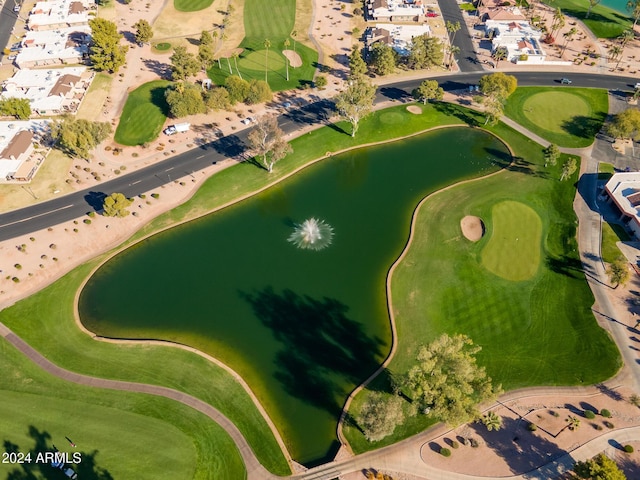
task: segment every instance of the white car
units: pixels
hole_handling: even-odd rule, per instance
[[[635,84],[635,88],[636,90],[640,89],[640,82],[639,82]]]

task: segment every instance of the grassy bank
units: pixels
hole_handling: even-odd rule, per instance
[[[168,114],[168,106],[165,100],[165,92],[171,82],[162,79],[146,83],[129,93],[115,133],[114,139],[117,143],[129,146],[142,145],[156,138],[159,134]]]
[[[552,2],[545,2],[553,8],[560,8],[564,14],[577,18],[583,21],[586,25],[594,34],[597,38],[617,38],[622,32],[632,27],[632,21],[627,16],[603,5],[597,5],[592,9],[588,19],[586,15],[588,11],[589,2],[578,0],[555,0]]]

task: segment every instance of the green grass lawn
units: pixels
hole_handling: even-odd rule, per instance
[[[593,141],[595,135],[599,130],[606,117],[608,106],[607,91],[598,89],[543,87],[519,87],[509,98],[505,107],[505,114],[516,122],[545,139],[562,147],[569,147],[576,148],[589,146]]]
[[[629,236],[621,225],[604,222],[602,224],[602,239],[601,254],[603,261],[611,263],[622,254],[616,243],[619,241],[629,241],[630,237]]]
[[[141,145],[155,139],[159,134],[168,114],[168,107],[164,97],[167,87],[172,83],[164,80],[157,80],[142,85],[129,93],[115,133],[115,141],[120,144],[130,146]]]
[[[612,177],[615,172],[615,169],[613,164],[605,162],[598,162],[598,180],[608,181]]]
[[[621,365],[617,348],[607,333],[598,326],[590,309],[594,299],[582,272],[576,244],[576,219],[572,209],[577,173],[569,181],[559,182],[561,166],[568,157],[563,156],[555,167],[545,169],[540,146],[500,123],[491,129],[511,147],[518,161],[515,166],[498,174],[436,193],[426,200],[417,213],[413,243],[391,277],[392,305],[398,332],[398,351],[387,369],[390,377],[407,371],[419,346],[428,343],[442,333],[467,335],[483,349],[478,355],[479,364],[485,366],[489,375],[506,390],[535,385],[585,385],[602,381],[613,376]],[[541,253],[539,262],[529,254],[517,260],[514,251],[503,253],[517,267],[530,259],[532,276],[516,281],[498,276],[485,267],[485,250],[494,239],[491,233],[494,228],[509,232],[529,230],[531,226],[514,224],[511,214],[501,214],[496,227],[495,208],[505,204],[525,204],[531,212],[530,220],[539,217],[541,236],[536,249]],[[347,426],[344,431],[353,449],[360,452],[390,444],[423,430],[435,421],[419,414],[398,427],[394,434],[379,442],[369,443],[355,427]],[[461,236],[460,220],[466,215],[474,215],[484,219],[488,234],[475,244]],[[367,390],[356,397],[349,412],[355,417],[366,395]],[[373,381],[370,390],[389,390],[385,378]],[[503,249],[510,248],[508,242],[502,241]]]
[[[603,5],[596,5],[592,10],[589,18],[586,18],[589,3],[581,0],[555,0],[544,2],[555,8],[560,8],[564,14],[577,18],[583,21],[590,30],[599,38],[616,38],[624,31],[629,29],[633,22],[625,15]]]
[[[28,360],[4,339],[0,339],[0,369],[11,374],[0,377],[0,438],[5,446],[13,444],[20,453],[32,452],[33,458],[40,452],[52,449],[52,444],[64,452],[81,452],[82,460],[74,469],[80,478],[184,479],[239,479],[246,475],[241,458],[229,436],[222,429],[198,412],[175,402],[159,397],[97,389],[73,384],[53,377]],[[19,475],[28,471],[41,473],[31,478],[52,478],[53,469],[48,465],[28,465],[24,467],[0,463],[0,478],[28,478]],[[71,448],[64,436],[70,437],[78,447]]]
[[[242,77],[248,80],[254,79],[265,80],[265,63],[268,63],[268,81],[273,91],[285,90],[309,85],[312,81],[314,73],[317,67],[318,55],[316,51],[302,44],[298,41],[305,32],[299,32],[297,40],[290,36],[294,27],[296,0],[275,0],[267,2],[260,0],[246,0],[244,8],[244,23],[246,35],[239,47],[244,49],[238,60],[238,64]],[[226,77],[237,73],[234,61],[222,60],[220,67],[217,62],[206,72],[215,84],[223,85]],[[288,49],[295,50],[299,54],[302,61],[302,66],[297,68],[289,68],[289,78],[287,82],[286,67],[286,60],[281,51],[285,49],[284,42],[288,39],[290,43]],[[268,62],[264,43],[265,39],[269,39],[271,43],[268,56]]]
[[[535,274],[539,266],[540,258],[542,224],[539,216],[534,210],[522,203],[510,200],[495,204],[491,210],[490,217],[482,220],[487,224],[491,226],[485,246],[481,252],[481,263],[489,271],[500,277],[513,281],[527,280]]]
[[[511,145],[519,159],[513,170],[437,195],[420,213],[418,240],[412,248],[414,269],[394,281],[394,306],[402,345],[392,367],[394,372],[406,368],[417,343],[425,343],[443,331],[465,332],[484,348],[479,359],[493,377],[509,388],[526,385],[587,383],[609,377],[617,366],[617,350],[604,332],[597,327],[588,306],[593,302],[582,273],[576,270],[575,227],[571,201],[575,192],[572,181],[559,182],[561,159],[556,167],[541,171],[542,155],[540,146],[501,125],[491,128]],[[217,407],[239,427],[264,465],[274,473],[287,474],[287,466],[265,424],[245,394],[232,377],[199,356],[169,348],[98,343],[77,330],[73,320],[75,292],[100,258],[76,269],[42,291],[0,312],[0,319],[51,360],[68,369],[86,374],[169,386],[191,394]],[[128,245],[150,233],[199,216],[249,192],[276,182],[288,173],[329,152],[405,135],[448,124],[483,124],[484,116],[456,105],[437,103],[422,106],[422,115],[408,114],[405,104],[374,113],[362,121],[357,137],[349,137],[350,127],[343,122],[321,128],[292,141],[294,153],[277,164],[272,175],[247,162],[225,170],[207,180],[190,201],[155,219],[124,244]],[[460,237],[459,220],[466,213],[488,218],[494,204],[510,200],[521,202],[535,211],[542,221],[543,245],[541,266],[534,277],[521,283],[502,279],[481,268],[480,254],[487,240],[470,245],[458,241],[445,243],[441,240]],[[424,429],[426,419],[419,415],[403,426],[397,435],[404,436]],[[413,296],[395,293],[411,293],[414,289],[429,290],[429,294]],[[447,214],[449,208],[457,208],[461,216]],[[353,448],[363,450],[356,437]],[[277,426],[286,419],[272,418]],[[255,392],[261,398],[269,393]]]
[[[174,0],[174,6],[176,10],[183,12],[192,12],[202,10],[210,6],[213,2],[213,0]]]

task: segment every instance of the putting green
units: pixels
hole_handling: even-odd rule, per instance
[[[526,99],[523,104],[523,112],[525,117],[531,122],[539,127],[552,132],[566,134],[566,124],[576,117],[590,117],[593,113],[589,104],[583,97],[574,94],[568,90],[562,91],[546,91],[535,94]]]
[[[268,67],[269,71],[285,70],[285,57],[278,52],[270,49],[267,56],[266,54],[266,50],[261,50],[259,51],[254,51],[239,59],[239,66],[242,70],[265,71],[265,61],[268,56]]]
[[[540,218],[534,210],[526,205],[515,201],[505,201],[495,205],[492,209],[492,213],[490,221],[490,237],[481,254],[482,263],[485,268],[496,275],[511,281],[521,281],[531,278],[538,270],[540,259],[540,250],[542,230],[542,223]]]

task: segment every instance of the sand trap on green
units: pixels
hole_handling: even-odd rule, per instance
[[[239,67],[243,70],[265,71],[265,62],[267,58],[266,50],[262,50],[253,52],[239,59]],[[285,69],[285,58],[278,52],[270,49],[268,53],[268,68],[270,72],[277,71],[281,69]]]
[[[528,120],[541,128],[552,132],[566,134],[566,129],[565,125],[577,117],[590,117],[592,113],[592,109],[585,99],[578,95],[573,94],[568,90],[562,91],[546,91],[535,94],[526,99],[523,104],[523,114]]]
[[[496,275],[511,281],[521,281],[531,278],[538,270],[541,255],[540,251],[542,228],[541,219],[533,209],[522,203],[513,201],[505,201],[495,205],[492,209],[489,229],[490,235],[487,244],[482,251],[481,256],[482,265],[488,270]]]

